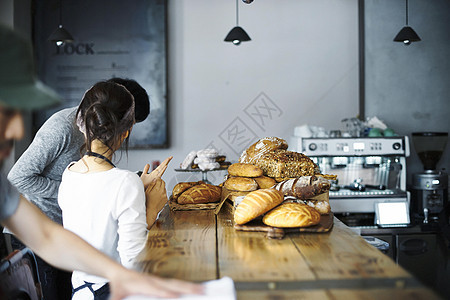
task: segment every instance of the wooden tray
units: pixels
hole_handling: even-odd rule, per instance
[[[220,202],[209,203],[203,204],[179,204],[175,201],[173,200],[172,196],[170,196],[169,201],[169,207],[173,210],[201,210],[216,209]]]
[[[321,215],[321,218],[319,224],[313,226],[307,227],[285,228],[281,228],[268,226],[262,223],[261,218],[251,221],[243,225],[239,225],[235,224],[234,227],[237,230],[243,231],[260,232],[266,232],[268,238],[281,239],[287,234],[292,233],[322,233],[330,231],[333,226],[334,221],[334,215],[331,211],[328,215]]]

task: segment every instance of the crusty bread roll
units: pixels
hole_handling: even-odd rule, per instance
[[[328,201],[314,200],[305,200],[305,202],[308,206],[312,207],[318,211],[321,215],[326,215],[330,213],[331,212],[331,208],[329,203]]]
[[[246,192],[253,191],[259,188],[256,182],[253,178],[241,177],[230,177],[224,182],[224,187],[229,190]]]
[[[180,204],[198,204],[216,202],[220,201],[222,188],[211,184],[201,183],[202,184],[195,185],[182,193],[178,198],[177,201]]]
[[[175,185],[172,191],[172,196],[173,200],[177,200],[178,198],[183,192],[192,187],[199,184],[204,183],[203,181],[199,181],[197,182],[181,182]]]
[[[231,164],[228,168],[228,173],[230,176],[249,177],[258,177],[263,175],[263,170],[258,167],[254,165],[245,163],[233,163],[235,164]]]
[[[278,190],[282,191],[284,195],[289,196],[293,196],[299,199],[309,199],[320,194],[327,192],[330,188],[330,182],[326,179],[322,177],[314,176],[302,176],[297,178],[284,181],[277,184],[275,188]]]
[[[271,188],[277,183],[274,179],[266,176],[262,176],[254,178],[258,185],[258,186],[260,189]]]
[[[244,150],[239,159],[239,163],[249,163],[253,164],[256,161],[263,155],[267,153],[276,149],[287,149],[288,145],[285,140],[277,137],[266,137],[262,138],[250,146],[248,149]]]
[[[306,227],[318,224],[320,221],[320,213],[316,210],[308,205],[299,203],[291,202],[287,202],[275,208],[267,213],[263,218],[263,223],[269,226],[276,227],[288,228],[295,227]]]
[[[248,194],[236,208],[234,215],[234,222],[239,225],[244,224],[265,213],[271,209],[282,203],[284,198],[282,193],[275,189],[259,189]]]

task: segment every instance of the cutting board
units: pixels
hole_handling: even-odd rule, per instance
[[[313,226],[307,227],[285,228],[272,227],[264,224],[261,217],[251,221],[243,225],[234,225],[235,229],[240,231],[259,232],[266,232],[266,237],[274,239],[283,239],[286,234],[293,233],[322,233],[330,231],[333,226],[334,215],[331,211],[328,215],[322,215],[319,224]],[[249,192],[236,192],[228,190],[223,187],[222,190],[221,200],[215,209],[217,215],[224,206],[230,211],[232,217],[234,214],[234,201],[236,197],[245,196]]]
[[[333,226],[334,215],[331,211],[329,215],[321,215],[321,218],[319,224],[313,226],[307,227],[285,228],[281,228],[268,226],[263,223],[261,218],[251,221],[243,225],[239,225],[235,224],[234,227],[237,230],[243,231],[258,232],[266,232],[268,238],[279,239],[283,239],[286,234],[299,233],[322,233],[327,232],[331,230]]]

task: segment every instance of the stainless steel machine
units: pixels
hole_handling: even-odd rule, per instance
[[[319,166],[322,173],[338,175],[330,190],[330,205],[335,215],[350,226],[375,226],[375,219],[376,203],[383,202],[405,202],[409,204],[409,194],[406,190],[406,157],[410,154],[408,137],[374,138],[300,138],[296,139],[297,144],[292,146],[296,147],[296,151],[301,152],[308,156]]]
[[[424,224],[437,222],[439,215],[448,202],[448,175],[445,171],[436,169],[436,166],[441,157],[446,145],[448,137],[448,132],[414,132],[412,135],[412,141],[415,149],[423,165],[424,169],[423,173],[417,173],[413,174],[412,194],[412,211],[414,218],[420,221]]]
[[[406,159],[410,154],[408,136],[363,138],[304,138],[294,137],[289,144],[292,150],[301,152],[313,159],[323,174],[337,174],[337,181],[333,183],[330,192],[330,202],[331,208],[336,217],[357,232],[370,243],[429,286],[444,291],[448,285],[444,279],[444,284],[438,283],[441,278],[448,278],[448,247],[443,246],[444,242],[437,227],[429,228],[413,217],[414,213],[424,214],[428,208],[430,223],[435,213],[447,202],[446,178],[442,179],[443,172],[426,172],[413,175],[425,184],[416,184],[410,195],[406,187]],[[376,224],[376,207],[389,202],[396,203],[407,203],[410,208],[411,224],[405,227],[396,226],[382,227]],[[431,141],[414,139],[415,150],[426,149],[431,151],[443,149],[442,144],[439,148],[436,140]],[[436,152],[427,153],[427,162],[431,161],[429,154],[436,156]],[[442,142],[442,136],[438,141]]]

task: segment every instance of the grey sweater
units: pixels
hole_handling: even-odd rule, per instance
[[[62,175],[66,167],[72,162],[80,159],[80,149],[84,142],[84,136],[79,130],[75,123],[76,106],[58,111],[50,117],[40,128],[31,144],[14,165],[8,175],[9,181],[29,200],[36,205],[49,217],[57,223],[62,224],[62,214],[57,201],[58,190],[61,182]]]

